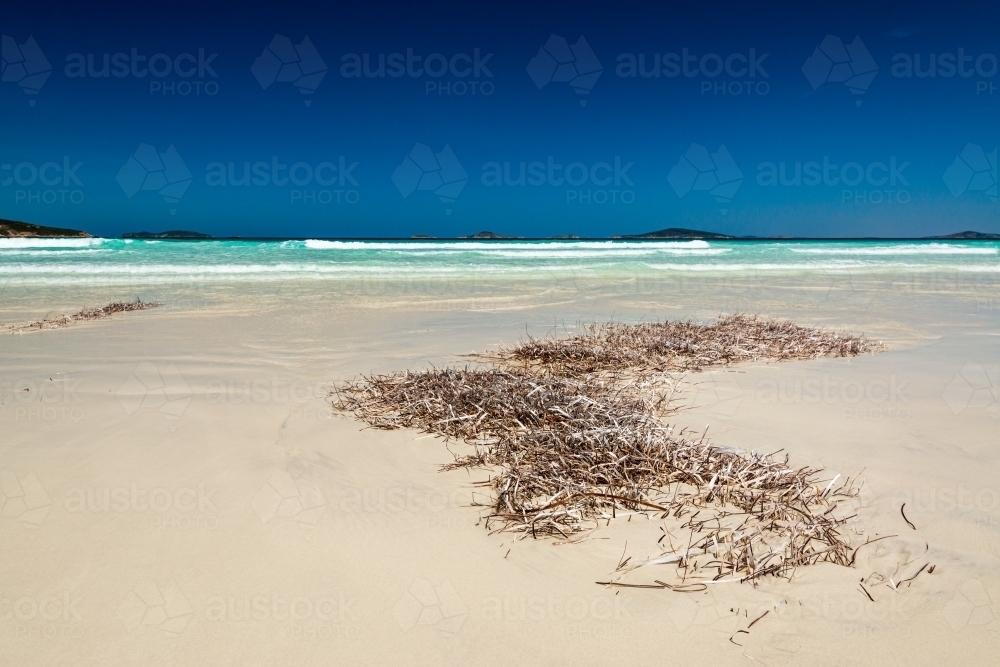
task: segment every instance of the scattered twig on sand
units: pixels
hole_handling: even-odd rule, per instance
[[[914,579],[926,569],[929,565],[929,563],[925,563],[917,572],[910,577],[902,580],[899,583],[899,585],[910,582]]]
[[[872,540],[868,540],[864,543],[855,548],[848,563],[849,565],[853,565],[855,561],[858,551],[862,548],[869,545],[884,539],[890,539],[888,538],[898,537],[895,535],[887,535],[876,538]]]
[[[443,468],[488,468],[493,496],[486,527],[529,535],[565,538],[615,516],[616,510],[651,513],[681,523],[690,535],[687,547],[632,565],[619,561],[620,572],[649,565],[674,564],[685,571],[704,575],[715,581],[755,581],[767,575],[790,577],[798,566],[826,562],[850,566],[856,553],[841,532],[846,519],[836,511],[842,502],[857,495],[853,481],[821,480],[822,469],[790,466],[789,458],[715,445],[704,433],[692,436],[660,421],[665,399],[654,391],[663,372],[696,370],[744,361],[849,356],[881,350],[881,344],[860,337],[830,333],[754,316],[732,315],[711,326],[685,322],[593,325],[583,334],[567,338],[531,339],[514,347],[479,356],[486,364],[364,377],[338,386],[331,395],[333,406],[379,429],[411,428],[467,443],[474,449]]]
[[[906,503],[903,503],[900,510],[902,517],[907,524],[912,528],[910,529],[916,530],[915,525],[906,517],[904,509]]]
[[[61,328],[80,322],[107,318],[119,313],[150,309],[160,306],[160,302],[144,302],[138,299],[128,302],[113,302],[99,308],[86,308],[72,315],[65,315],[54,318],[46,318],[32,322],[0,325],[8,333],[21,333],[31,331]]]

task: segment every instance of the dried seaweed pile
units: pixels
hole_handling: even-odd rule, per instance
[[[770,319],[738,313],[721,318],[713,325],[687,321],[672,321],[635,324],[609,323],[589,325],[582,334],[561,338],[533,338],[493,354],[492,359],[503,363],[537,367],[555,375],[572,376],[626,369],[633,372],[654,371],[696,371],[711,367],[751,361],[803,359],[852,356],[882,350],[881,344],[861,336],[846,335],[798,326],[791,321]]]
[[[500,351],[501,367],[448,368],[365,377],[339,386],[333,395],[333,405],[380,429],[413,428],[466,442],[474,448],[473,454],[459,457],[445,468],[487,468],[493,496],[488,525],[529,535],[569,537],[622,510],[655,513],[680,523],[691,537],[664,555],[642,564],[675,563],[689,572],[713,571],[712,577],[751,580],[767,575],[789,576],[796,567],[823,561],[849,565],[851,550],[841,532],[844,520],[838,503],[853,494],[851,484],[820,483],[821,470],[790,467],[787,458],[720,447],[703,437],[689,437],[656,419],[651,401],[626,390],[606,373],[634,370],[637,351],[659,345],[649,334],[665,330],[648,325],[605,325],[575,339],[571,353],[553,353],[541,374],[537,365],[514,368],[502,363],[508,353]],[[680,343],[658,347],[677,365],[692,356],[702,367],[744,358],[765,359],[780,355],[822,356],[823,351],[840,356],[873,347],[869,343],[759,319],[727,318],[714,327],[678,326]],[[732,329],[741,321],[751,329],[742,339]],[[630,347],[613,349],[611,340],[627,340]],[[598,349],[587,350],[588,341],[601,341]]]
[[[27,331],[61,328],[78,322],[103,319],[119,313],[143,310],[158,307],[159,302],[145,302],[138,299],[128,302],[113,302],[101,307],[93,308],[86,308],[74,314],[61,316],[54,318],[46,318],[41,320],[25,323],[7,325],[4,327],[8,333],[17,333]]]

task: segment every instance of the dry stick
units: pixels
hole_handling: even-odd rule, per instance
[[[632,584],[617,582],[613,582],[609,581],[605,582],[598,581],[597,584],[607,586],[634,588],[650,588],[661,589],[668,586],[665,584],[660,584],[656,585],[648,584]]]
[[[925,563],[915,574],[908,578],[900,581],[899,585],[906,583],[914,579],[928,567],[929,563]]]
[[[857,547],[853,552],[849,561],[849,565],[853,566],[857,553],[861,548],[869,545],[881,540],[890,538],[898,536],[896,535],[889,535],[887,536],[883,536],[875,539],[867,541],[863,544]]]
[[[915,526],[906,516],[904,510],[906,502],[901,505],[901,509],[900,509],[902,517],[907,524],[914,530],[916,530]]]

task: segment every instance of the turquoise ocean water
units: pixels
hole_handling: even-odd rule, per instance
[[[847,273],[909,273],[962,272],[986,277],[1000,272],[1000,242],[928,241],[814,241],[748,242],[704,241],[341,241],[315,240],[273,241],[186,241],[99,239],[0,239],[0,281],[15,281],[21,285],[151,285],[181,282],[230,283],[296,280],[329,281],[361,278],[375,280],[512,276],[532,280],[555,276],[643,275],[647,276],[743,274],[786,276]]]

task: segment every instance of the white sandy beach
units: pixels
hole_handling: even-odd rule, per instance
[[[397,284],[288,281],[278,287],[154,286],[141,293],[163,307],[61,329],[0,337],[0,489],[4,493],[0,532],[0,650],[4,664],[28,666],[505,665],[712,664],[716,665],[921,666],[996,664],[1000,639],[1000,287],[952,273],[893,280],[858,273],[781,279],[746,274],[727,279],[495,281]],[[380,432],[330,410],[325,397],[330,383],[369,373],[462,362],[462,354],[590,320],[711,317],[738,309],[881,338],[889,348],[881,355],[752,366],[688,376],[687,407],[673,420],[724,443],[767,452],[785,449],[797,465],[823,466],[829,473],[864,477],[853,538],[892,536],[860,551],[853,569],[826,564],[800,569],[791,580],[719,584],[699,593],[600,587],[625,553],[636,561],[659,555],[657,520],[625,514],[573,545],[490,533],[478,522],[485,508],[470,506],[487,474],[437,471],[452,458],[443,441],[409,431]],[[0,322],[25,321],[135,295],[113,285],[76,289],[22,289],[13,283],[1,298]],[[898,584],[928,562],[936,568],[894,588],[890,584],[858,586],[876,573]],[[671,566],[648,566],[628,580],[650,582]]]

